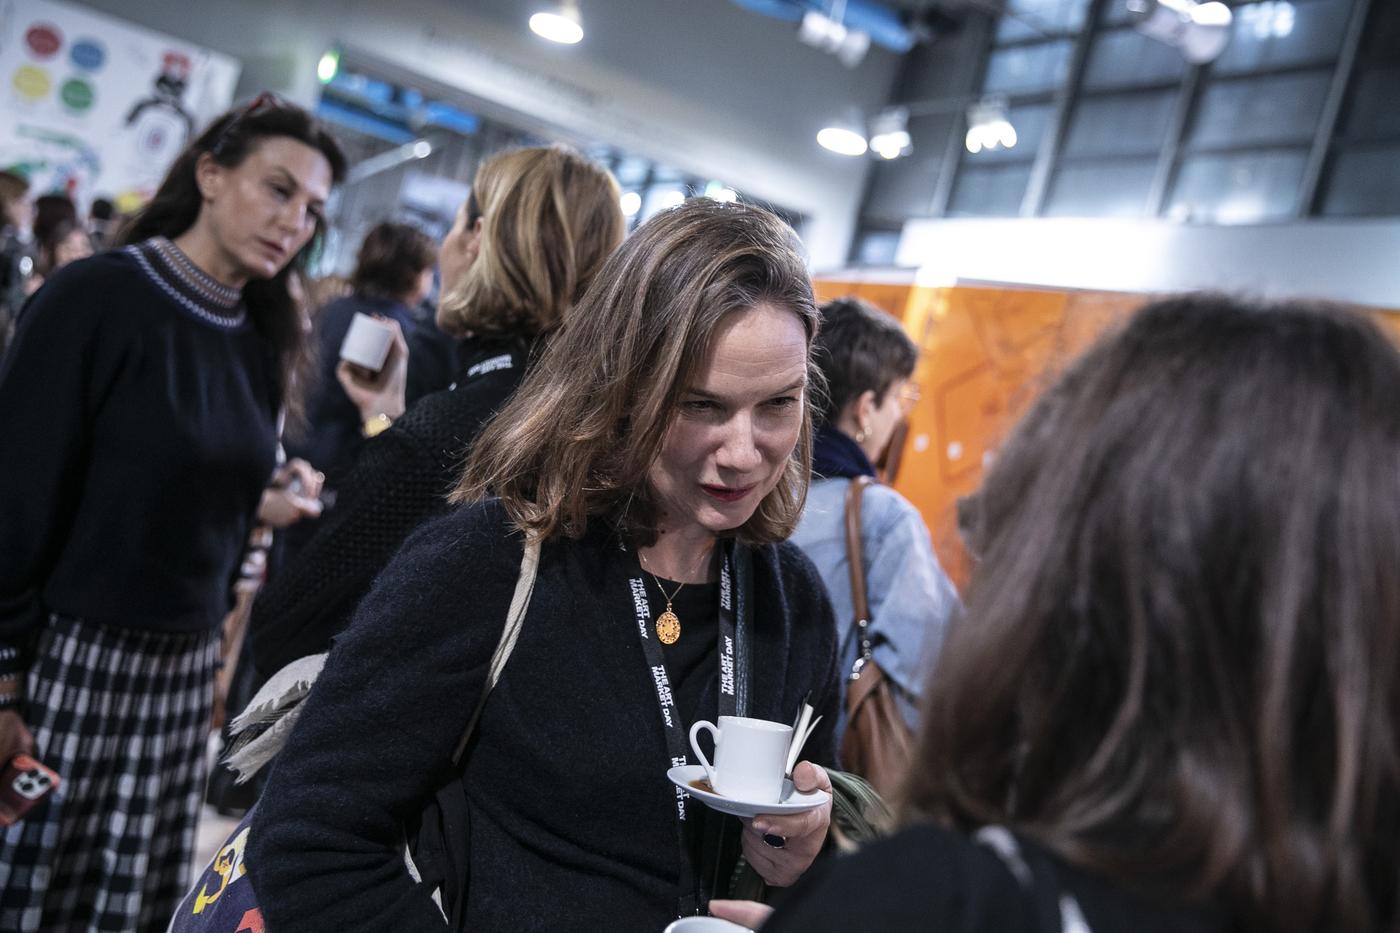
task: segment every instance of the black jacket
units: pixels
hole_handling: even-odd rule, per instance
[[[486,423],[512,394],[523,375],[531,348],[522,341],[475,340],[463,345],[463,368],[452,388],[428,395],[412,405],[392,427],[365,444],[339,490],[336,504],[319,522],[314,537],[269,580],[254,604],[248,638],[258,684],[296,658],[325,651],[333,637],[346,627],[360,599],[411,532],[427,520],[448,510],[446,495],[457,482],[467,450]]]
[[[1232,928],[1221,914],[1206,906],[1153,902],[1064,863],[1024,838],[1017,837],[1019,853],[1010,861],[988,846],[957,833],[929,825],[916,825],[850,856],[815,866],[789,894],[763,928],[763,933],[845,933],[862,929],[887,933],[1075,933],[1063,920],[1068,914],[1062,898],[1070,895],[1092,933],[1228,933]],[[1010,864],[1025,869],[1019,881]]]

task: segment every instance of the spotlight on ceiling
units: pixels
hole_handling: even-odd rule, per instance
[[[850,107],[817,133],[817,141],[824,148],[840,155],[853,157],[864,155],[868,149],[863,118],[858,108]]]
[[[1212,61],[1222,53],[1229,41],[1232,12],[1225,4],[1217,1],[1199,3],[1194,0],[1127,0],[1127,10],[1136,18],[1135,27],[1139,32],[1177,48],[1188,62],[1198,65]]]
[[[808,10],[803,15],[799,29],[799,40],[805,44],[835,55],[847,68],[854,68],[862,61],[869,48],[871,40],[869,34],[863,31],[849,28],[842,23],[842,15],[830,16],[815,10]]]
[[[912,140],[907,128],[908,122],[908,109],[901,107],[892,107],[883,111],[875,117],[871,124],[870,148],[883,159],[892,160],[909,153],[912,147]]]
[[[1010,121],[1005,101],[997,98],[989,98],[972,104],[967,111],[968,128],[965,139],[965,146],[969,152],[975,154],[985,150],[994,150],[1000,148],[1013,148],[1017,142],[1017,133]]]
[[[529,26],[532,31],[544,39],[561,44],[576,44],[582,40],[584,33],[576,0],[562,0],[548,9],[537,12],[530,17]]]

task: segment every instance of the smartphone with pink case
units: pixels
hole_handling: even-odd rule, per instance
[[[27,754],[20,753],[13,757],[0,775],[0,827],[9,826],[23,818],[27,812],[60,784],[60,776],[54,771]]]

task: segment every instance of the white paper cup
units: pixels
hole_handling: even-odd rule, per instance
[[[394,342],[394,334],[390,325],[385,321],[357,311],[354,316],[340,349],[340,359],[373,372],[378,372],[383,368]]]

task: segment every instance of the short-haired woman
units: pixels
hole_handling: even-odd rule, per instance
[[[908,784],[908,829],[817,878],[764,925],[764,931],[923,930],[1255,933],[1300,929],[1376,933],[1397,929],[1396,856],[1400,827],[1400,583],[1400,354],[1363,316],[1298,304],[1250,306],[1223,297],[1197,296],[1153,303],[1083,357],[1034,408],[999,455],[984,484],[972,528],[980,554],[964,618],[950,632],[935,673],[917,765]]]
[[[256,684],[297,658],[324,651],[345,626],[372,582],[413,530],[448,507],[447,495],[460,477],[461,466],[474,438],[520,383],[532,354],[592,282],[604,260],[621,242],[626,228],[616,183],[608,171],[567,147],[553,146],[513,150],[485,160],[476,174],[473,189],[442,245],[439,325],[461,337],[461,365],[451,388],[420,399],[390,428],[365,445],[340,488],[337,506],[324,518],[314,538],[277,575],[254,603],[250,641]],[[371,408],[394,407],[392,402],[367,404]]]
[[[397,323],[407,349],[404,400],[383,414],[394,418],[403,412],[403,405],[431,392],[446,388],[452,377],[450,354],[442,349],[445,339],[429,322],[419,320],[416,310],[431,291],[438,251],[430,238],[419,229],[405,223],[382,222],[371,228],[362,242],[351,282],[351,294],[331,302],[313,314],[319,374],[307,408],[307,429],[289,439],[288,451],[307,460],[328,476],[327,489],[337,490],[362,443],[364,415],[337,379],[340,348],[357,312]]]
[[[304,336],[286,280],[321,228],[324,203],[345,166],[338,146],[307,112],[266,95],[219,118],[179,156],[151,202],[128,230],[128,246],[65,266],[30,300],[0,375],[0,430],[9,452],[0,462],[0,762],[27,750],[61,775],[61,787],[0,838],[0,930],[155,930],[167,921],[186,885],[201,794],[220,624],[258,499],[274,470],[279,413]]]
[[[840,628],[842,672],[851,673],[861,649],[855,617],[845,528],[847,495],[854,480],[877,477],[874,464],[880,462],[915,393],[911,380],[917,359],[917,348],[895,318],[856,298],[833,300],[822,307],[822,328],[818,338],[817,359],[826,381],[827,393],[814,446],[814,478],[804,513],[793,539],[814,560],[829,590]],[[921,684],[953,613],[959,609],[958,594],[933,552],[929,531],[916,507],[892,488],[872,483],[861,495],[861,539],[873,658],[894,688],[896,701],[910,729],[916,728]]]
[[[834,623],[820,580],[800,550],[783,542],[800,514],[810,469],[811,344],[819,323],[805,266],[792,231],[766,211],[698,199],[649,220],[609,259],[513,398],[478,440],[459,493],[468,504],[417,532],[381,576],[333,650],[259,804],[245,858],[269,928],[304,931],[360,929],[423,930],[441,925],[441,913],[403,866],[403,827],[447,779],[462,781],[470,814],[466,928],[658,930],[680,913],[694,913],[728,879],[740,849],[769,883],[790,885],[809,867],[826,840],[830,804],[798,814],[761,815],[744,824],[679,799],[665,772],[688,755],[687,726],[727,709],[791,723],[807,694],[824,718],[807,751],[812,761],[830,763],[837,696]],[[537,578],[515,651],[485,706],[461,778],[452,778],[451,756],[478,698],[514,592],[527,536],[542,542]],[[830,787],[824,770],[804,761],[793,774],[798,788]]]

